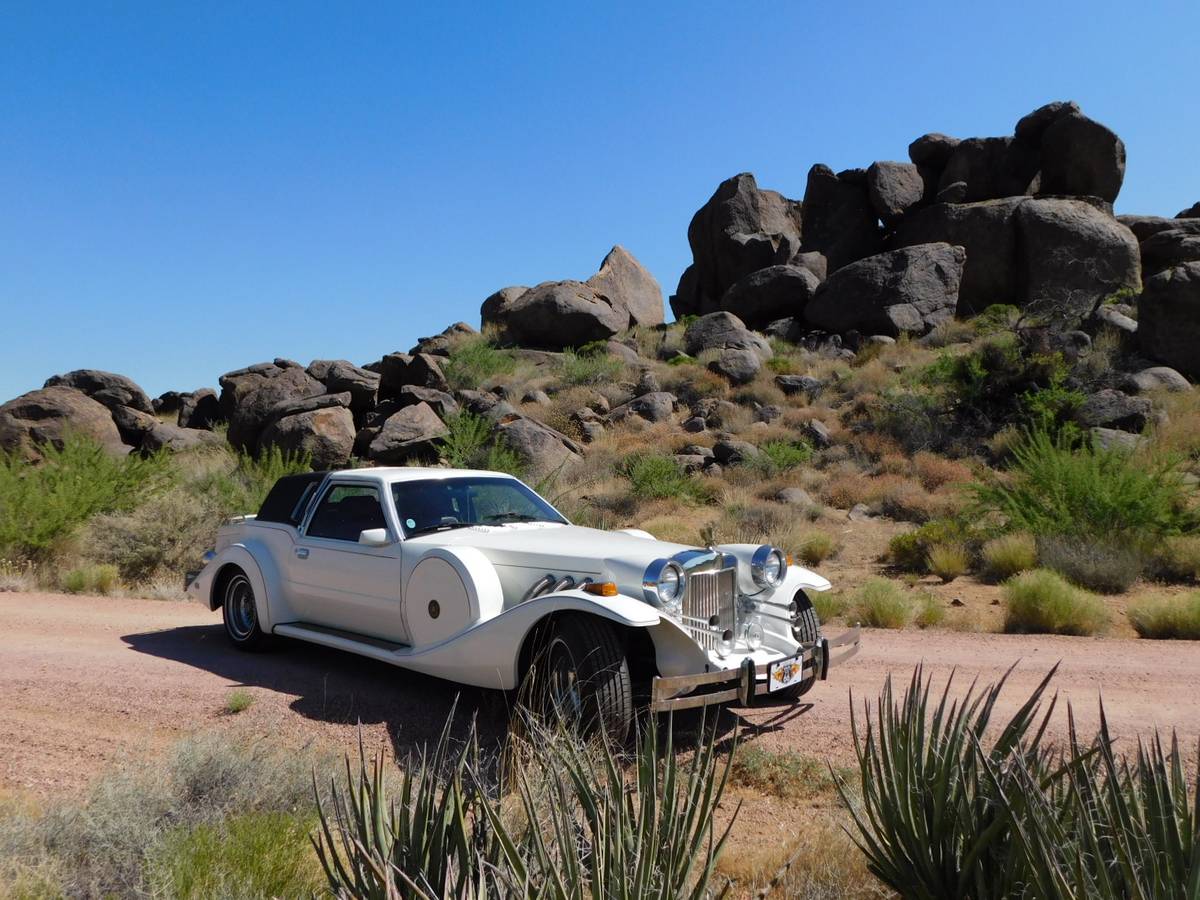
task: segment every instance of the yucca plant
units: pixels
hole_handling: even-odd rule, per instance
[[[1049,778],[1048,761],[1039,744],[1054,707],[1053,699],[1038,725],[1042,697],[1054,673],[1053,669],[987,746],[983,746],[999,694],[1012,669],[996,684],[977,692],[974,683],[961,700],[950,700],[951,678],[932,712],[930,704],[931,681],[918,666],[902,699],[896,701],[890,677],[886,682],[873,717],[867,704],[864,729],[852,709],[852,732],[861,780],[861,802],[852,802],[844,780],[835,779],[856,825],[855,839],[877,878],[904,898],[972,897],[981,900],[1019,895],[1022,875],[1011,841],[1012,820],[996,794],[1009,784],[1002,776],[996,784],[987,772],[1004,773],[1016,759],[1038,780]]]

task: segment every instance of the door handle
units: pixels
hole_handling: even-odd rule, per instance
[[[299,559],[307,559],[309,556],[309,549],[302,547],[297,547],[293,549],[295,554]]]

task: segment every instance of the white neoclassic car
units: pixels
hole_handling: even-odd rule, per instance
[[[808,593],[830,589],[827,579],[794,564],[776,547],[739,544],[700,548],[658,541],[641,530],[604,531],[576,526],[515,477],[493,472],[430,468],[371,468],[287,476],[274,486],[257,514],[238,517],[223,527],[201,570],[186,577],[189,595],[222,612],[227,637],[236,647],[252,651],[274,634],[336,648],[464,684],[511,691],[539,677],[554,707],[580,717],[594,715],[609,733],[625,735],[640,705],[662,712],[714,703],[796,699],[860,646],[857,627],[833,640],[823,638]]]

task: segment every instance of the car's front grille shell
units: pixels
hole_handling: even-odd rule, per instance
[[[682,608],[684,625],[704,650],[716,650],[722,631],[736,629],[736,567],[731,567],[712,571],[688,573]]]

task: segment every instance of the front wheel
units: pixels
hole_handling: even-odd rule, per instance
[[[809,598],[802,591],[797,593],[795,600],[798,610],[793,631],[794,638],[802,643],[810,644],[820,640],[820,627],[816,612]],[[797,684],[778,692],[777,696],[785,700],[794,700],[810,691],[817,679],[816,673],[803,679]]]
[[[531,683],[527,685],[534,708],[553,719],[588,735],[600,729],[619,744],[627,739],[635,720],[635,708],[628,660],[624,644],[614,627],[602,619],[585,615],[561,617],[552,622],[539,643],[531,668]]]
[[[253,588],[246,574],[241,569],[235,569],[224,581],[222,596],[223,621],[227,638],[239,650],[252,651],[261,649],[267,644],[267,637],[262,630],[259,622],[256,599]]]

